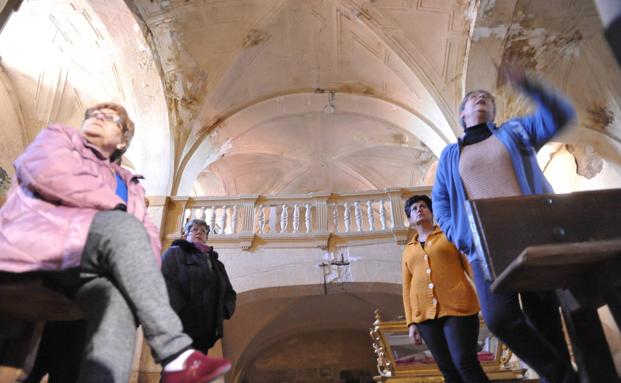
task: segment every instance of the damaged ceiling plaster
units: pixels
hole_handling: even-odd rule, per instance
[[[578,173],[587,178],[602,173],[602,160],[615,168],[621,161],[621,129],[618,117],[621,110],[621,77],[601,33],[601,25],[591,1],[387,1],[347,0],[299,1],[284,0],[174,1],[161,2],[146,0],[99,2],[52,0],[24,3],[5,28],[0,39],[3,67],[4,98],[19,106],[5,112],[5,123],[15,127],[21,121],[20,135],[4,148],[22,148],[13,141],[29,141],[47,121],[58,120],[78,126],[82,108],[95,100],[108,99],[126,103],[137,124],[136,138],[123,161],[145,176],[149,195],[185,195],[194,191],[206,195],[249,193],[300,193],[331,190],[342,192],[398,186],[430,185],[441,149],[462,134],[456,109],[465,91],[483,88],[497,96],[498,122],[533,109],[531,101],[499,83],[493,66],[515,58],[568,95],[577,108],[578,120],[561,140],[576,159]],[[32,51],[45,52],[49,60],[31,60],[29,50],[17,49],[28,34]],[[10,174],[14,152],[6,154],[2,164]],[[335,113],[323,113],[333,92]]]

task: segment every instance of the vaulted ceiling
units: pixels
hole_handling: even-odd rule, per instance
[[[4,101],[0,118],[0,165],[5,169],[45,123],[56,120],[78,127],[84,107],[104,99],[123,103],[137,122],[137,134],[126,156],[126,164],[145,175],[148,194],[211,195],[303,193],[317,191],[350,191],[430,184],[441,148],[461,134],[456,111],[465,89],[484,88],[497,92],[500,118],[524,111],[528,103],[498,83],[494,65],[515,57],[570,95],[580,114],[579,128],[558,139],[562,142],[541,155],[544,166],[555,156],[576,160],[575,187],[609,186],[619,181],[621,128],[618,122],[621,76],[601,34],[601,26],[591,1],[541,0],[537,1],[445,0],[126,0],[28,0],[11,17],[0,35],[0,99]],[[332,94],[335,111],[326,110]]]
[[[135,1],[135,8],[152,34],[160,57],[177,130],[175,139],[177,176],[173,186],[182,194],[187,193],[198,175],[200,194],[266,193],[361,190],[422,184],[434,153],[438,155],[445,143],[456,138],[451,128],[454,104],[461,93],[461,74],[467,37],[465,4],[452,1],[379,2],[274,0],[234,1],[223,2],[200,1],[168,3]],[[335,113],[324,112],[330,93],[334,92]],[[217,148],[221,160],[215,161],[211,147]],[[429,21],[438,28],[428,29]]]

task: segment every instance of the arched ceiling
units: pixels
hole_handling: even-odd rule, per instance
[[[126,160],[145,176],[148,194],[176,194],[301,193],[312,191],[349,191],[396,186],[416,186],[433,182],[434,161],[443,147],[461,134],[455,111],[465,89],[489,88],[498,95],[498,121],[528,109],[527,101],[498,83],[494,65],[518,56],[527,67],[565,91],[576,105],[580,119],[577,127],[557,139],[568,145],[567,153],[586,169],[603,158],[608,174],[621,174],[620,72],[601,34],[601,26],[591,1],[461,0],[185,0],[151,1],[26,0],[9,20],[0,36],[0,98],[3,102],[0,119],[1,165],[5,169],[45,123],[56,120],[78,126],[85,106],[107,99],[125,104],[137,123],[137,133]],[[323,113],[330,92],[335,92],[335,113]],[[621,175],[612,181],[598,181],[598,185],[615,186]]]
[[[323,110],[328,102],[328,94],[305,94],[301,93],[272,98],[239,111],[214,129],[195,151],[182,176],[179,191],[184,194],[193,187],[196,194],[215,195],[301,193],[325,191],[338,192],[379,189],[389,186],[403,186],[420,185],[427,182],[428,169],[445,144],[444,140],[426,125],[419,117],[396,105],[368,96],[340,94],[335,98],[336,112],[327,113]]]
[[[393,186],[407,178],[410,186],[422,181],[422,177],[409,175],[388,180],[350,168],[345,159],[335,164],[322,163],[322,153],[334,158],[345,158],[352,145],[336,141],[338,151],[314,145],[316,151],[305,158],[298,145],[300,137],[283,146],[282,137],[291,137],[297,132],[315,129],[316,135],[331,130],[342,136],[359,136],[347,114],[340,114],[341,98],[363,95],[380,104],[387,103],[418,117],[421,131],[429,131],[440,140],[427,142],[425,136],[410,136],[406,126],[391,127],[381,122],[385,115],[357,120],[361,126],[372,125],[378,131],[388,130],[379,142],[387,141],[391,134],[407,137],[413,144],[407,149],[392,151],[386,162],[400,162],[406,166],[414,165],[410,154],[427,146],[436,154],[444,143],[455,140],[454,106],[461,93],[461,75],[467,38],[466,2],[442,1],[393,1],[305,0],[181,1],[159,2],[140,0],[133,3],[153,37],[160,57],[171,110],[176,117],[176,176],[172,193],[188,194],[188,177],[194,181],[200,172],[193,163],[200,157],[202,175],[198,187],[204,193],[233,193],[256,190],[256,182],[241,176],[254,172],[247,166],[249,162],[258,167],[264,181],[262,191],[271,193],[315,191],[335,188],[342,190]],[[246,119],[253,120],[246,110],[254,110],[253,105],[279,98],[286,109],[291,95],[301,94],[312,95],[318,90],[336,92],[337,112],[332,117],[300,110],[298,115],[289,114],[288,119],[276,119],[255,128],[264,135],[252,150],[242,155],[244,139],[232,136],[230,143],[233,155],[210,166],[203,159],[213,158],[218,148],[204,140],[238,113],[246,111]],[[383,148],[358,154],[373,159],[376,166],[367,168],[372,173],[382,164]],[[294,149],[296,158],[287,157]],[[425,175],[424,167],[416,171]]]

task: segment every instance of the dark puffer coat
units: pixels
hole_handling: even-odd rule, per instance
[[[203,253],[189,241],[176,239],[162,257],[162,272],[166,281],[171,305],[181,319],[185,332],[193,338],[195,348],[205,352],[214,345],[216,341],[223,336],[223,320],[231,318],[234,312],[236,303],[236,294],[230,282],[223,263],[218,260],[218,254],[210,246],[208,253]]]

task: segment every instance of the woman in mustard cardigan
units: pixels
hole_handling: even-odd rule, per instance
[[[404,309],[410,338],[414,344],[420,342],[420,336],[425,341],[447,383],[474,383],[489,382],[477,358],[477,344],[479,329],[479,307],[476,294],[467,275],[470,271],[469,265],[466,259],[445,236],[438,226],[434,225],[431,199],[423,194],[408,198],[405,205],[405,211],[410,223],[410,227],[416,229],[416,233],[404,249],[402,260]]]

